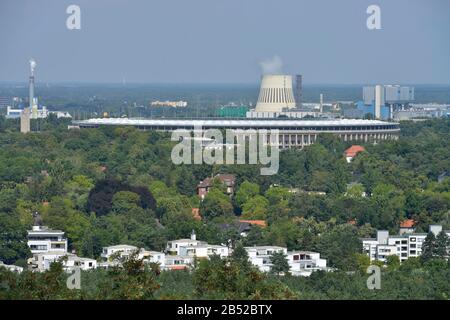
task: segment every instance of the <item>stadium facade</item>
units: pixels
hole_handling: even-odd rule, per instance
[[[84,120],[72,121],[70,128],[94,128],[104,126],[132,126],[144,130],[153,130],[170,132],[179,129],[183,129],[191,131],[214,129],[253,130],[265,129],[266,130],[277,130],[278,134],[278,141],[268,141],[268,143],[276,143],[282,148],[288,148],[303,147],[311,144],[315,142],[319,134],[324,133],[330,133],[336,135],[345,141],[373,143],[377,143],[388,140],[395,140],[399,138],[400,128],[398,123],[375,120],[344,119],[332,120],[299,120],[285,119],[281,120],[261,119],[255,120],[251,119],[238,119],[229,120],[223,119],[140,119],[118,118],[99,118]]]

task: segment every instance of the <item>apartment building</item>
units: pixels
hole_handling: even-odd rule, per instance
[[[27,243],[30,249],[33,254],[50,252],[61,253],[67,253],[68,244],[67,240],[64,236],[64,232],[59,230],[52,230],[45,226],[33,226],[32,229],[27,231]]]
[[[388,256],[394,255],[398,256],[401,262],[406,260],[411,257],[419,257],[422,253],[422,245],[428,233],[416,233],[412,227],[402,227],[399,235],[389,235],[389,232],[385,230],[377,230],[377,238],[368,238],[362,239],[363,248],[363,252],[369,256],[371,261],[376,260],[386,262]],[[433,232],[436,237],[442,230],[442,225],[429,225],[429,232]],[[450,236],[450,230],[445,232]]]

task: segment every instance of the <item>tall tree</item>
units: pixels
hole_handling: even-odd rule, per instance
[[[450,241],[448,236],[444,230],[442,230],[438,235],[436,238],[435,247],[435,253],[436,257],[444,259],[448,257],[448,249],[450,245]]]
[[[272,267],[270,271],[273,274],[279,275],[283,273],[284,274],[285,274],[289,273],[290,267],[288,263],[287,257],[285,253],[283,252],[275,252],[270,256],[271,264],[272,262]]]
[[[434,234],[435,233],[429,232],[424,241],[422,245],[422,253],[421,258],[422,262],[430,261],[433,257],[436,249],[436,238]]]

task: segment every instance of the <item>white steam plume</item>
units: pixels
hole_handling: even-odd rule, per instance
[[[281,59],[277,54],[270,59],[260,62],[263,74],[278,74],[282,73],[282,69],[283,63]]]

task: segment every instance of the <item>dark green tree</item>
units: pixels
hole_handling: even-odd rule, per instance
[[[270,258],[272,265],[270,272],[277,275],[284,274],[288,274],[290,269],[287,258],[287,255],[283,252],[274,252],[270,257]]]
[[[429,232],[424,241],[422,245],[422,252],[421,259],[423,263],[424,263],[430,260],[434,257],[436,250],[436,238],[434,234],[435,233]]]
[[[439,258],[444,259],[448,257],[448,249],[450,245],[449,237],[448,236],[444,230],[442,230],[438,235],[436,238],[435,245],[435,254],[437,258]]]

